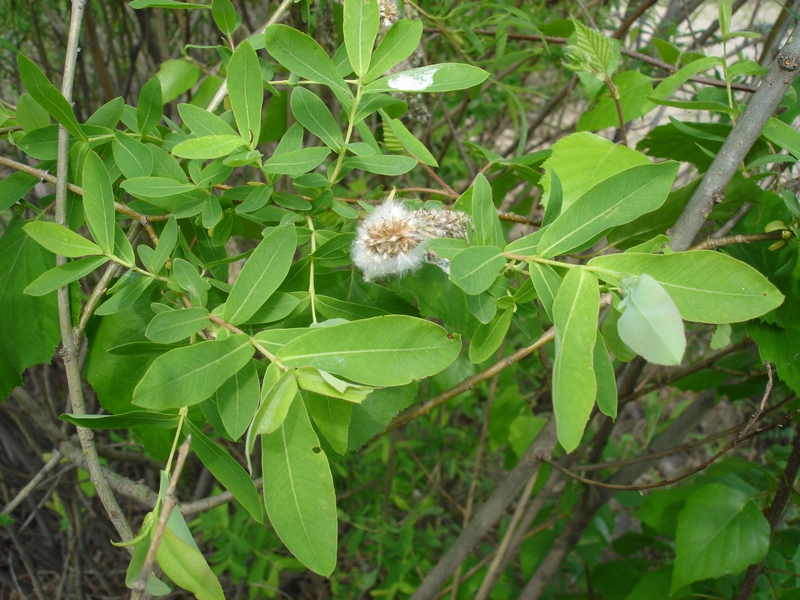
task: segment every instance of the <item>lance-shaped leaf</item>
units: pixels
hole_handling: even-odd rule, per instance
[[[32,175],[21,172],[16,172],[0,181],[0,211],[7,209],[27,194],[40,180]]]
[[[174,582],[181,587],[195,594],[198,599],[205,600],[224,600],[224,595],[220,582],[193,541],[189,542],[176,532],[176,526],[174,522],[179,519],[183,526],[188,531],[180,511],[174,510],[171,515],[156,554],[159,565],[165,574]]]
[[[331,151],[326,147],[314,147],[312,148],[304,148],[279,154],[275,154],[264,162],[262,169],[264,173],[273,174],[278,174],[297,175],[305,173],[314,169],[322,163]]]
[[[251,361],[247,365],[226,381],[216,392],[216,403],[221,421],[225,430],[233,440],[238,440],[247,429],[258,407],[260,398],[259,393],[259,381],[255,362]]]
[[[273,228],[266,234],[244,266],[231,291],[223,313],[224,320],[232,324],[243,323],[255,314],[283,281],[291,266],[296,244],[296,230],[292,224]]]
[[[537,262],[529,262],[529,274],[534,287],[545,311],[551,319],[553,318],[552,311],[553,302],[562,283],[562,279],[550,265]]]
[[[28,235],[47,250],[66,257],[76,257],[102,254],[103,250],[96,244],[65,227],[55,223],[39,221],[34,221],[25,225],[24,229]],[[111,240],[113,244],[113,231]]]
[[[618,284],[621,280],[612,272],[637,276],[646,273],[662,285],[678,308],[683,319],[689,321],[714,324],[739,322],[758,317],[780,305],[784,298],[780,291],[755,269],[746,264],[719,252],[703,250],[662,255],[627,253],[602,256],[591,260],[587,266],[603,269],[597,272],[598,276]]]
[[[636,166],[608,178],[593,187],[561,213],[542,235],[537,250],[540,256],[547,258],[579,249],[594,241],[610,228],[627,223],[646,213],[654,211],[664,203],[677,173],[679,163],[668,162],[660,164]]]
[[[160,80],[156,78],[151,78],[141,89],[136,112],[139,131],[142,135],[146,135],[156,126],[163,116],[162,88]]]
[[[380,154],[365,156],[352,156],[343,160],[342,165],[343,169],[360,169],[367,172],[390,176],[398,176],[406,173],[412,170],[417,164],[417,160],[408,156],[388,155],[381,155]]]
[[[262,473],[266,484],[263,492],[265,505],[271,524],[283,542],[296,558],[313,571],[324,576],[330,575],[335,567],[337,547],[337,518],[335,494],[330,466],[326,455],[319,447],[319,441],[312,427],[305,405],[301,400],[292,403],[285,420],[278,430],[270,435],[262,436]]]
[[[297,87],[292,91],[290,101],[292,112],[300,124],[323,141],[331,149],[338,152],[344,144],[344,140],[341,131],[329,109],[317,95],[305,88]]]
[[[240,134],[245,140],[249,140],[249,145],[252,149],[258,142],[261,128],[261,112],[264,94],[259,61],[255,51],[248,40],[244,40],[235,50],[229,62],[227,79],[229,96],[234,117]]]
[[[379,3],[374,0],[344,0],[343,29],[345,45],[351,65],[357,77],[362,77],[368,72],[374,44],[377,34],[380,20]]]
[[[54,268],[47,271],[41,275],[27,286],[23,291],[25,294],[33,296],[43,296],[61,287],[79,279],[87,275],[106,263],[109,259],[104,256],[89,256]]]
[[[90,150],[85,157],[83,172],[83,203],[86,222],[92,236],[97,243],[105,252],[110,254],[114,252],[115,219],[114,199],[111,182],[107,171],[100,157],[94,152]]]
[[[213,135],[226,135],[235,136],[236,133],[233,128],[229,125],[220,117],[200,107],[189,104],[178,104],[178,110],[184,123],[196,136],[201,137]]]
[[[683,322],[677,307],[663,287],[655,279],[644,273],[636,281],[623,281],[626,294],[619,306],[625,309],[618,321],[618,329],[621,340],[629,347],[651,363],[663,365],[680,365],[686,346]]]
[[[260,498],[253,482],[243,467],[232,457],[228,451],[223,449],[202,433],[188,418],[184,423],[188,433],[192,436],[191,447],[203,464],[208,468],[211,473],[233,496],[250,514],[256,522],[263,523],[264,519],[263,509]]]
[[[338,398],[331,397],[310,392],[307,395],[307,407],[309,414],[320,431],[336,453],[343,454],[347,451],[349,428],[353,406],[351,403]]]
[[[279,24],[275,24],[267,28],[265,34],[265,45],[268,52],[282,65],[290,71],[304,78],[324,84],[338,92],[337,96],[352,97],[350,90],[326,52],[317,42],[307,35],[291,27]]]
[[[237,135],[210,135],[202,137],[189,139],[179,143],[174,147],[172,151],[174,155],[182,158],[193,159],[214,159],[229,155],[238,148],[248,144],[246,140]]]
[[[128,179],[139,177],[149,177],[152,172],[154,164],[154,158],[148,147],[141,142],[119,131],[114,132],[115,137],[112,143],[112,147],[114,159],[125,177]]]
[[[559,441],[567,452],[575,450],[580,442],[594,404],[597,387],[596,377],[593,370],[597,323],[599,311],[599,292],[597,278],[584,268],[575,267],[568,272],[561,285],[553,304],[553,316],[555,328],[555,357],[553,367],[553,402]]]
[[[485,361],[495,354],[504,339],[510,325],[513,315],[513,310],[509,308],[497,314],[489,323],[480,325],[476,330],[471,341],[469,349],[469,358],[472,363],[479,363]]]
[[[160,410],[194,405],[211,396],[226,380],[245,366],[255,351],[246,335],[233,335],[224,340],[201,342],[190,346],[176,349],[156,358],[134,390],[133,403],[138,406]]]
[[[396,22],[386,34],[378,45],[372,57],[369,70],[363,78],[364,83],[368,83],[379,77],[410,56],[419,45],[423,29],[422,21],[418,20],[403,19]]]
[[[361,320],[334,326],[315,329],[289,342],[281,348],[276,357],[286,366],[312,366],[365,385],[384,386],[402,385],[437,373],[447,367],[458,355],[461,345],[459,337],[451,334],[436,324],[417,318],[401,315],[392,315]]]
[[[109,415],[85,414],[61,414],[59,419],[70,422],[75,425],[92,429],[115,429],[141,427],[152,427],[162,429],[176,429],[179,423],[179,416],[175,414],[156,413],[145,411],[132,411],[121,414]]]
[[[456,63],[441,63],[400,72],[379,79],[371,83],[364,88],[364,93],[381,92],[443,92],[467,89],[482,83],[488,77],[489,73],[480,68],[469,65]]]
[[[144,336],[155,342],[167,344],[182,341],[201,330],[209,324],[208,317],[208,309],[201,307],[194,307],[178,310],[169,310],[155,315],[148,326]]]
[[[505,259],[497,246],[471,246],[459,252],[451,259],[449,279],[470,295],[476,295],[488,290],[497,277],[505,264]]]
[[[602,335],[598,329],[593,355],[594,363],[594,367],[597,383],[597,395],[596,400],[599,410],[604,414],[615,420],[617,416],[618,394],[614,370]]]
[[[88,139],[81,128],[70,104],[34,63],[20,52],[17,57],[20,76],[27,91],[38,103],[43,108],[71,133],[77,139],[86,141]]]

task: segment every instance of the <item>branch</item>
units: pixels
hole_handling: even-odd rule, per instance
[[[488,532],[516,498],[523,487],[537,472],[541,464],[540,456],[550,454],[557,443],[554,417],[551,416],[542,430],[535,438],[522,457],[477,512],[474,518],[461,533],[457,540],[428,574],[411,597],[411,600],[428,600],[434,597],[438,591],[467,557],[473,548]]]
[[[64,286],[58,289],[58,309],[62,343],[62,356],[66,372],[69,396],[73,412],[80,415],[86,413],[78,353],[78,341],[72,331],[69,286]],[[90,429],[78,427],[77,431],[81,446],[87,462],[92,482],[109,518],[123,541],[133,539],[133,533],[122,512],[104,475]],[[69,103],[72,97],[72,89],[75,73],[81,24],[86,0],[73,0],[62,84],[62,93]],[[56,222],[62,225],[67,225],[67,179],[69,156],[69,134],[63,126],[59,126],[58,137],[57,171],[59,175],[56,183],[55,218]],[[56,255],[56,265],[66,265],[66,257]]]
[[[795,29],[788,42],[769,67],[767,74],[742,115],[727,138],[675,225],[668,234],[672,241],[670,245],[673,250],[678,251],[686,250],[691,244],[715,204],[723,200],[726,187],[760,134],[767,121],[782,100],[797,74],[800,61],[800,30]]]
[[[709,238],[691,247],[690,250],[716,249],[723,246],[739,244],[747,244],[752,242],[771,241],[775,241],[789,239],[794,236],[790,230],[777,230],[772,232],[753,234],[742,234],[719,238]]]

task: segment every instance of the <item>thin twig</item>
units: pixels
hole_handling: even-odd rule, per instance
[[[765,233],[747,234],[741,234],[719,238],[710,237],[691,247],[690,250],[699,250],[716,249],[725,246],[739,244],[748,244],[753,242],[772,241],[777,241],[794,237],[793,233],[789,230],[778,230]]]
[[[279,20],[294,1],[295,0],[283,0],[268,20],[254,35],[259,35],[264,33],[267,27],[275,23]],[[223,81],[223,82],[207,108],[207,112],[214,112],[220,105],[227,94],[227,80]]]
[[[50,459],[42,468],[2,510],[0,514],[9,514],[33,492],[36,488],[44,479],[51,470],[57,466],[63,456],[59,450],[54,450]]]
[[[164,498],[159,520],[152,536],[151,542],[139,575],[132,587],[131,600],[141,600],[146,589],[148,578],[156,558],[157,551],[159,547],[171,513],[177,502],[175,492],[191,443],[191,435],[187,435],[186,439],[180,446],[171,478]]]

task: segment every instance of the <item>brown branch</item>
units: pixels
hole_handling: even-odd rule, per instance
[[[530,346],[520,349],[481,372],[464,379],[461,383],[415,407],[395,417],[382,432],[373,437],[370,442],[404,425],[417,418],[429,413],[434,409],[462,393],[470,390],[475,386],[530,355],[544,345],[554,339],[554,329],[552,328],[542,334],[538,340]]]
[[[549,454],[557,443],[554,419],[550,416],[546,424],[514,467],[477,512],[474,518],[461,533],[456,541],[428,574],[411,597],[411,600],[427,600],[433,598],[481,539],[505,512],[507,508],[518,496],[521,489],[539,469],[541,462],[537,457]]]
[[[31,494],[47,475],[50,471],[56,467],[62,458],[61,452],[58,449],[54,450],[50,459],[38,472],[2,510],[0,514],[9,514]]]
[[[748,244],[753,242],[774,241],[789,239],[795,236],[790,230],[777,230],[765,233],[749,234],[741,234],[719,238],[714,238],[710,237],[691,247],[689,250],[705,250],[709,249],[713,250],[725,246],[739,244]]]

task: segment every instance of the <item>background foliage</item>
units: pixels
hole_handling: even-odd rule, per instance
[[[792,127],[800,107],[792,80],[799,64],[800,41],[786,38],[796,13],[775,4],[748,2],[522,3],[373,2],[135,2],[23,3],[7,0],[1,58],[0,304],[2,484],[1,534],[13,547],[0,574],[3,595],[108,596],[188,590],[198,597],[649,598],[655,597],[794,598],[800,590],[795,479],[800,462],[797,429],[797,202],[794,166],[800,154],[800,134]]]

